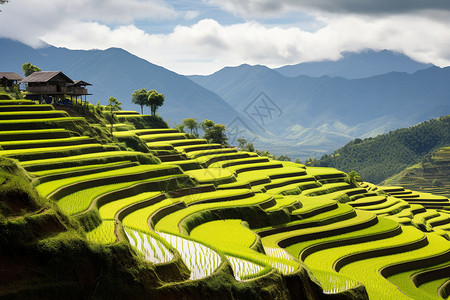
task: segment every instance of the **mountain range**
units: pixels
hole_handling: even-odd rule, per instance
[[[95,104],[98,100],[104,105],[110,96],[118,98],[126,110],[139,110],[139,106],[131,104],[131,95],[134,90],[144,88],[157,90],[166,96],[165,103],[158,112],[172,126],[174,122],[180,123],[183,118],[210,119],[228,126],[230,143],[235,143],[236,138],[243,137],[253,142],[258,149],[270,151],[277,155],[287,154],[292,158],[304,159],[335,150],[354,138],[373,136],[395,129],[409,126],[450,113],[450,68],[440,68],[418,63],[403,55],[385,51],[378,52],[368,51],[357,54],[345,53],[343,60],[301,64],[274,69],[263,66],[242,65],[237,67],[227,67],[207,76],[183,76],[135,56],[122,49],[112,48],[105,50],[73,50],[48,46],[36,49],[8,39],[0,39],[0,71],[22,73],[21,66],[28,61],[44,70],[61,70],[72,79],[90,82],[89,92],[93,94],[88,100]]]
[[[29,62],[46,71],[52,71],[61,70],[73,80],[83,80],[92,84],[88,90],[94,95],[87,98],[93,105],[99,100],[101,104],[106,104],[109,97],[115,97],[123,103],[123,110],[140,110],[139,106],[131,104],[131,95],[134,90],[145,88],[154,89],[165,94],[165,103],[158,111],[165,120],[170,120],[172,126],[174,121],[178,122],[184,118],[193,117],[201,119],[212,118],[217,122],[227,122],[229,115],[234,117],[239,114],[226,102],[219,96],[193,82],[184,76],[180,75],[142,59],[120,48],[112,48],[105,50],[91,50],[87,51],[53,47],[49,45],[43,48],[35,49],[20,43],[7,39],[0,39],[0,69],[15,72],[24,75],[21,69],[22,63]],[[150,114],[149,108],[144,113]],[[224,117],[216,111],[223,112]]]
[[[399,128],[412,126],[422,121],[448,114],[450,113],[450,68],[430,67],[410,74],[405,72],[392,72],[381,75],[358,79],[348,79],[341,77],[313,77],[302,75],[295,77],[287,77],[274,70],[261,66],[242,65],[237,67],[228,67],[208,76],[189,76],[192,80],[216,93],[239,111],[251,115],[261,102],[259,98],[262,92],[270,103],[277,107],[279,113],[265,120],[264,129],[271,137],[272,145],[276,147],[287,147],[306,150],[322,150],[326,152],[341,146],[350,140],[357,137],[363,138],[380,134]]]
[[[402,54],[386,50],[376,51],[368,49],[359,53],[344,52],[339,60],[334,61],[328,60],[316,62],[307,62],[294,65],[289,65],[274,69],[283,75],[290,77],[295,77],[301,75],[305,75],[313,77],[329,76],[332,77],[343,77],[349,79],[363,78],[385,74],[391,72],[402,72],[413,73],[418,70],[433,66],[430,64],[425,64],[417,62]]]

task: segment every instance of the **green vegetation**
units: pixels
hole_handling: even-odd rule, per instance
[[[143,114],[143,107],[145,106],[149,107],[151,111],[151,115],[154,116],[156,115],[156,110],[161,106],[164,104],[164,99],[165,99],[164,95],[159,93],[155,90],[152,90],[148,91],[145,89],[141,89],[139,90],[135,90],[132,94],[131,102],[140,106],[141,110],[141,114]]]
[[[38,67],[33,65],[29,62],[22,64],[22,69],[26,78],[28,76],[35,72],[39,72],[42,70]]]
[[[383,181],[380,185],[399,185],[413,190],[432,193],[438,195],[442,195],[446,197],[450,197],[450,179],[448,175],[448,170],[450,167],[450,147],[442,147],[433,152],[431,152],[424,157],[422,161],[401,171],[401,172]]]
[[[437,148],[450,145],[450,116],[445,116],[440,118],[424,122],[412,127],[393,131],[378,136],[374,138],[358,139],[350,142],[330,155],[325,155],[319,160],[310,162],[314,166],[325,166],[334,167],[347,172],[355,170],[359,173],[364,180],[371,182],[378,183],[398,173],[404,169],[421,161],[425,155]]]
[[[182,121],[184,126],[189,129],[191,134],[192,134],[196,137],[200,136],[199,135],[198,131],[199,127],[198,121],[195,119],[191,118],[187,118]]]
[[[213,121],[205,119],[205,120],[201,122],[200,126],[204,132],[204,134],[203,138],[207,140],[209,144],[210,143],[215,143],[220,144],[225,146],[228,145],[228,138],[225,133],[226,129],[226,126],[221,124],[215,124]]]
[[[110,133],[112,136],[113,132],[114,114],[114,112],[122,110],[121,109],[121,105],[123,104],[116,99],[117,98],[111,97],[108,100],[107,110],[111,113],[106,115],[107,118],[110,123]]]
[[[196,139],[198,123],[192,119],[185,119],[186,133],[170,128],[158,117],[141,115],[132,111],[119,112],[100,105],[74,106],[52,119],[51,114],[60,112],[47,105],[3,102],[0,125],[0,259],[4,276],[0,275],[0,294],[6,298],[65,298],[75,295],[82,298],[177,298],[323,299],[382,299],[395,296],[401,299],[420,295],[420,299],[435,299],[438,291],[445,295],[446,273],[450,265],[450,201],[445,197],[414,191],[398,186],[377,186],[362,181],[365,177],[354,171],[347,174],[336,168],[307,166],[260,153],[224,147],[224,126],[207,120],[201,123],[206,139]],[[430,158],[436,166],[446,161],[446,152],[439,151]],[[431,181],[434,186],[447,186],[442,176]],[[252,150],[246,141],[240,140],[241,148]],[[110,108],[119,104],[112,98]],[[61,273],[62,268],[75,271]]]

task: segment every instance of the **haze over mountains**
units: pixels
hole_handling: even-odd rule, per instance
[[[430,64],[424,64],[417,62],[402,54],[386,50],[379,51],[367,50],[360,53],[351,53],[347,52],[342,54],[342,58],[336,61],[331,61],[309,62],[293,65],[289,65],[274,69],[283,75],[290,77],[295,77],[301,75],[305,75],[313,77],[329,76],[332,77],[343,77],[349,79],[353,79],[362,78],[385,74],[391,72],[402,72],[413,73],[418,70],[433,66]]]
[[[225,68],[209,76],[190,76],[191,79],[219,95],[239,111],[248,111],[248,106],[263,91],[271,101],[277,105],[281,112],[278,117],[266,118],[265,130],[274,136],[273,143],[277,146],[290,148],[323,150],[336,149],[338,144],[343,145],[352,138],[373,136],[398,128],[411,126],[426,120],[450,113],[450,68],[433,67],[417,71],[412,74],[396,72],[360,79],[347,79],[340,77],[311,77],[303,75],[296,77],[286,77],[275,71],[263,66],[242,65],[238,67]]]
[[[116,97],[124,104],[122,109],[139,110],[138,106],[131,104],[131,93],[139,88],[155,89],[166,95],[165,105],[158,111],[165,120],[179,123],[183,118],[193,117],[202,120],[206,118],[228,126],[232,142],[240,136],[254,142],[257,148],[304,159],[311,155],[319,156],[325,152],[331,152],[354,138],[372,136],[402,127],[407,127],[432,118],[450,114],[450,68],[440,68],[418,63],[405,56],[387,51],[378,52],[368,51],[358,54],[344,54],[344,59],[336,62],[329,61],[288,66],[273,70],[263,66],[242,65],[237,67],[228,67],[208,76],[183,76],[139,58],[121,49],[79,51],[49,46],[41,49],[34,49],[9,39],[0,39],[0,70],[21,73],[21,65],[28,61],[44,70],[60,70],[73,79],[80,79],[94,84],[88,89],[93,95],[88,100],[94,104],[99,100],[104,105],[110,96]],[[337,75],[349,77],[333,77]]]

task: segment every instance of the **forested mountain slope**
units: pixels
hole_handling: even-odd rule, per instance
[[[311,162],[313,165],[330,166],[346,171],[356,170],[361,175],[364,180],[371,182],[378,183],[389,177],[394,175],[406,168],[421,161],[424,156],[434,149],[445,146],[450,145],[450,116],[445,116],[437,119],[423,122],[413,127],[396,130],[373,138],[360,139],[356,139],[350,142],[330,155],[325,155],[319,160]]]
[[[427,154],[420,163],[414,165],[403,170],[399,173],[387,179],[382,182],[383,185],[393,185],[397,186],[399,185],[409,189],[427,192],[448,197],[450,197],[450,147],[442,147],[435,151]]]

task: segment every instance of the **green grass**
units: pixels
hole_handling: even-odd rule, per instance
[[[60,188],[71,185],[75,183],[84,182],[92,180],[106,178],[110,178],[111,183],[116,183],[115,177],[122,175],[131,175],[136,174],[145,173],[149,172],[149,174],[156,171],[158,175],[165,174],[171,174],[173,170],[178,171],[178,173],[182,173],[177,167],[157,165],[141,165],[122,169],[111,170],[109,171],[91,174],[75,177],[65,178],[57,180],[46,182],[35,187],[41,196],[46,197],[51,193]]]
[[[66,173],[70,173],[80,171],[96,170],[100,168],[119,166],[127,163],[130,161],[126,161],[122,162],[116,162],[104,164],[100,164],[81,166],[65,168],[57,169],[52,169],[34,172],[30,172],[35,176],[39,177],[53,175]]]
[[[103,163],[122,162],[126,160],[129,161],[140,161],[145,159],[144,163],[155,163],[154,160],[142,153],[130,151],[106,151],[102,152],[98,152],[75,155],[68,157],[61,157],[45,159],[39,159],[26,161],[22,161],[21,165],[29,171],[38,171],[54,169],[66,168],[91,165]]]
[[[274,196],[276,203],[275,205],[265,210],[268,212],[276,211],[286,207],[290,207],[296,205],[300,206],[301,205],[297,196]]]
[[[340,272],[349,276],[358,278],[365,286],[370,296],[374,299],[403,299],[410,299],[399,291],[395,285],[391,284],[383,277],[378,272],[380,269],[388,265],[417,260],[420,259],[443,253],[445,251],[449,250],[449,243],[440,237],[432,235],[427,235],[429,243],[428,245],[419,249],[411,251],[389,255],[381,257],[377,257],[356,262],[343,267]]]
[[[324,177],[325,176],[341,177],[345,176],[345,173],[334,168],[326,167],[306,167],[306,170],[309,175],[314,176]]]
[[[398,246],[405,246],[418,241],[424,237],[424,233],[412,227],[405,227],[400,235],[383,239],[346,246],[334,247],[313,253],[306,258],[304,262],[311,268],[332,271],[334,270],[334,264],[341,258],[347,255],[351,255],[379,249],[387,249]]]
[[[442,278],[438,279],[432,280],[418,287],[412,282],[412,276],[417,273],[436,268],[449,265],[447,261],[446,263],[435,266],[430,265],[426,268],[423,268],[419,270],[415,270],[404,272],[388,277],[387,279],[394,284],[401,287],[401,291],[412,298],[421,299],[436,299],[437,293],[439,286],[445,282],[448,278],[445,273],[442,274]]]
[[[210,155],[219,154],[236,153],[237,151],[236,149],[228,148],[223,148],[219,149],[203,150],[189,152],[187,153],[186,154],[189,159],[193,159],[204,156]]]
[[[153,182],[157,180],[162,181],[172,179],[174,179],[178,177],[182,178],[185,176],[165,176],[163,177],[152,178],[145,180],[135,181],[120,183],[112,184],[85,189],[79,191],[69,195],[62,198],[57,202],[59,206],[63,212],[69,215],[73,215],[81,213],[87,210],[91,205],[96,198],[109,192],[116,191],[122,189],[149,182]]]
[[[222,161],[216,162],[210,165],[209,167],[212,168],[226,168],[231,166],[245,164],[261,163],[266,163],[270,161],[269,159],[265,157],[251,156],[251,157],[236,159],[231,159],[226,161]]]
[[[324,232],[328,229],[331,230],[340,228],[344,229],[343,234],[329,236],[324,238],[314,239],[307,240],[303,242],[292,244],[285,249],[294,256],[297,257],[306,258],[308,255],[307,249],[314,249],[313,247],[326,244],[331,245],[335,242],[344,241],[348,240],[347,245],[355,242],[361,238],[374,240],[382,238],[383,235],[394,232],[400,226],[395,221],[383,218],[379,218],[376,224],[368,227],[366,226],[358,228],[358,226],[352,230],[344,230],[350,226],[360,224],[364,224],[371,219],[373,215],[369,213],[361,212],[353,219],[342,222],[338,225],[334,224],[316,228],[316,233]],[[267,241],[273,243],[291,236],[311,233],[315,234],[313,230],[309,229],[310,230],[305,230],[291,231],[293,232],[277,236],[264,238],[263,241]]]
[[[231,249],[240,247],[249,248],[256,242],[256,235],[249,229],[242,225],[242,220],[220,220],[218,221],[213,221],[202,224],[193,229],[190,234],[191,238],[210,242],[219,249]]]
[[[0,141],[4,141],[21,140],[29,141],[37,139],[49,139],[66,138],[71,137],[70,131],[63,129],[47,129],[25,130],[13,130],[3,131],[2,132],[0,128]]]
[[[227,201],[230,199],[242,199],[250,197],[254,195],[246,189],[235,189],[233,190],[219,190],[210,192],[200,193],[196,193],[181,197],[173,198],[173,200],[186,203],[187,205],[191,205],[197,203],[201,203],[206,201],[211,202]]]
[[[94,141],[90,137],[84,136],[77,137],[72,137],[56,139],[49,139],[23,140],[3,142],[0,142],[0,146],[4,149],[13,149],[34,148],[54,146],[57,144],[56,146],[75,145],[85,143],[91,143]],[[34,149],[30,149],[29,151],[34,151]]]
[[[31,126],[35,126],[36,123],[48,123],[50,127],[51,126],[53,122],[72,121],[84,121],[86,120],[82,117],[57,117],[53,118],[46,118],[26,119],[2,120],[0,120],[0,129],[3,125],[24,124],[28,124]]]
[[[137,135],[141,135],[159,133],[176,133],[180,132],[176,129],[172,128],[158,128],[154,129],[140,129],[130,130],[130,132],[134,133]]]
[[[177,211],[161,219],[156,225],[156,230],[172,234],[180,234],[178,226],[181,221],[190,215],[200,211],[211,210],[221,208],[248,206],[254,206],[267,201],[272,198],[270,195],[262,194],[257,194],[252,197],[236,200],[227,201],[193,205],[186,208],[182,210]]]
[[[52,147],[46,147],[31,149],[33,150],[27,149],[5,150],[1,151],[0,154],[2,156],[16,156],[28,154],[32,154],[54,152],[59,152],[57,151],[63,152],[69,150],[80,149],[84,148],[97,147],[102,147],[102,145],[97,143],[91,143],[93,144],[81,145],[62,146]]]
[[[122,222],[124,226],[138,230],[144,232],[151,232],[148,224],[148,220],[150,216],[160,209],[170,205],[178,202],[176,199],[169,198],[152,205],[135,211],[129,214],[124,218]]]
[[[283,167],[281,166],[283,165],[278,162],[274,161],[270,161],[268,162],[263,162],[253,163],[234,165],[226,167],[226,169],[230,171],[238,174],[238,177],[242,175],[245,172],[257,170],[275,169]]]
[[[1,112],[0,110],[0,120],[14,120],[14,121],[22,119],[35,119],[56,118],[69,117],[68,113],[64,111],[51,110],[49,111],[19,111]]]
[[[112,244],[116,241],[116,237],[114,233],[115,225],[115,221],[113,220],[103,220],[101,224],[93,230],[87,233],[86,237],[88,241],[97,243],[102,244]]]
[[[358,212],[356,216],[352,218],[338,222],[326,224],[322,224],[312,223],[310,227],[309,219],[285,224],[287,231],[279,233],[274,233],[263,237],[262,239],[264,246],[271,247],[277,247],[280,242],[293,237],[301,237],[301,241],[295,241],[290,245],[285,248],[292,256],[297,257],[308,247],[326,242],[336,241],[341,239],[345,240],[379,233],[388,232],[398,227],[398,223],[394,221],[381,218],[376,224],[372,225],[375,214],[367,212]],[[306,224],[300,229],[289,228],[288,225],[297,225],[299,224]]]
[[[216,154],[203,156],[196,158],[196,162],[197,161],[202,164],[209,165],[217,161],[224,161],[232,159],[238,157],[249,157],[253,155],[248,152],[247,152],[239,151],[241,152],[230,153],[220,154]]]
[[[147,142],[158,141],[164,141],[177,140],[185,138],[187,138],[187,134],[183,133],[160,133],[158,134],[154,134],[142,135],[138,136],[143,140]]]
[[[232,182],[236,181],[236,180],[233,174],[225,169],[216,169],[204,168],[206,169],[202,169],[187,171],[184,173],[195,179],[198,183],[203,184],[221,182]]]
[[[438,293],[438,289],[445,283],[448,281],[448,278],[443,278],[445,279],[439,279],[428,282],[420,286],[420,290],[429,295],[433,295],[435,297],[432,299],[436,299]]]
[[[291,260],[275,257],[270,257],[255,251],[250,248],[256,241],[256,236],[252,231],[242,225],[242,220],[223,220],[219,221],[214,221],[199,225],[191,231],[190,236],[194,240],[203,242],[222,253],[226,255],[234,267],[234,271],[235,275],[238,279],[255,277],[269,271],[273,266],[285,274],[291,273],[299,267],[298,263]]]
[[[327,271],[318,269],[311,269],[313,275],[320,283],[323,289],[325,294],[332,294],[342,292],[358,286],[360,283],[356,280],[350,277],[334,272]]]
[[[15,99],[11,99],[9,100],[0,100],[0,106],[7,105],[35,105],[36,103],[35,101],[31,100],[20,99],[16,100]],[[8,97],[10,97],[9,94]],[[4,95],[3,93],[2,95]]]
[[[52,105],[44,105],[28,104],[23,104],[21,105],[0,105],[0,112],[4,112],[21,111],[50,111],[55,109]]]
[[[103,220],[114,220],[115,216],[121,209],[133,204],[147,200],[155,197],[161,194],[160,192],[145,192],[137,195],[125,198],[115,200],[104,205],[99,208],[99,212],[100,216]]]

